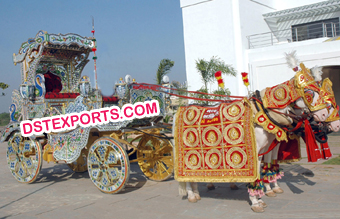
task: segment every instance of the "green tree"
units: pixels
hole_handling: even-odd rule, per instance
[[[169,59],[162,59],[160,62],[156,75],[156,80],[157,84],[161,84],[163,76],[164,76],[169,73],[170,73],[171,68],[174,66],[174,61],[172,61]]]
[[[185,84],[181,84],[180,82],[176,81],[172,81],[172,86],[178,90],[175,92],[179,95],[183,96],[187,96],[187,85]],[[183,106],[183,99],[182,97],[178,97],[179,99],[178,98],[179,102],[179,106]]]
[[[236,71],[231,65],[227,65],[224,61],[217,57],[213,56],[209,61],[203,60],[205,59],[200,59],[196,60],[196,68],[199,73],[200,73],[201,79],[204,84],[204,85],[201,89],[197,90],[199,92],[208,93],[208,84],[211,82],[215,81],[215,74],[217,71],[221,71],[223,75],[236,76]],[[192,96],[197,98],[206,99],[222,99],[222,97],[213,96],[205,94],[194,94],[190,96]],[[219,87],[217,88],[219,89],[211,91],[213,94],[226,95],[230,95],[230,92],[228,88],[223,89]],[[210,101],[195,101],[195,103],[208,105]]]
[[[215,79],[215,75],[214,77],[215,72],[220,71],[223,73],[221,74],[227,75],[236,76],[236,72],[234,68],[230,65],[225,64],[225,62],[219,58],[214,56],[208,61],[204,59],[200,59],[196,60],[196,68],[199,73],[204,84],[204,88],[208,91],[208,83],[214,81]]]
[[[8,84],[1,82],[0,83],[0,88],[4,90],[8,88],[10,86]],[[6,94],[2,92],[2,96],[3,96]]]

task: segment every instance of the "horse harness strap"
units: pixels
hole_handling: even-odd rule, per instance
[[[297,127],[291,128],[287,128],[289,127],[284,126],[279,123],[274,119],[270,116],[268,110],[264,107],[262,99],[259,90],[256,90],[255,93],[252,98],[254,102],[255,106],[258,111],[262,111],[261,110],[262,107],[263,112],[265,113],[269,120],[270,120],[276,125],[284,130],[288,132],[294,132],[300,128],[304,120],[309,116],[308,114],[300,116],[298,116],[290,114],[283,113],[276,110],[270,109],[274,112],[280,114],[285,115],[294,119],[299,119],[299,121],[296,126]],[[261,107],[258,106],[258,102],[259,103]]]
[[[260,100],[260,102],[261,108],[260,108],[257,104],[257,102],[254,98],[254,102],[257,110],[260,111],[261,111],[261,109],[262,107],[262,109],[266,115],[269,119],[271,121],[276,125],[281,128],[284,127],[280,124],[274,119],[270,116],[268,110],[264,107],[263,102],[261,97],[260,92],[259,90],[256,90],[256,99]]]

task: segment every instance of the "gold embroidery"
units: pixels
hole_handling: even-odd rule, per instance
[[[245,108],[242,102],[240,101],[241,102],[237,102],[230,105],[225,105],[225,106],[222,111],[224,117],[231,121],[235,121],[240,119],[244,113],[245,109]]]
[[[188,116],[187,117],[189,121],[192,121],[194,118],[195,113],[194,110],[190,109],[188,112]]]
[[[212,131],[211,130],[208,134],[207,139],[209,143],[213,143],[216,142],[217,138],[214,132]]]
[[[232,156],[232,161],[234,165],[239,165],[237,164],[241,163],[242,158],[241,157],[238,153],[234,153]]]
[[[283,141],[284,139],[287,143],[288,141],[286,132],[282,129],[276,126],[275,125],[275,128],[269,119],[263,111],[262,107],[260,105],[260,111],[255,114],[255,118],[254,122],[262,127],[263,127],[264,130],[275,135],[277,140],[279,141]],[[270,123],[272,124],[270,125],[269,125]],[[269,126],[271,127],[268,127]]]
[[[199,142],[199,138],[198,131],[194,128],[189,128],[185,130],[183,134],[183,140],[186,145],[190,147],[197,147]]]
[[[211,169],[215,169],[219,167],[221,164],[222,160],[222,156],[221,152],[217,149],[216,150],[215,148],[208,151],[205,156],[205,162]]]
[[[242,126],[236,123],[235,124],[231,124],[226,127],[223,132],[223,136],[226,141],[231,144],[238,144],[243,141],[244,137],[244,131]]]
[[[187,139],[190,144],[193,144],[195,141],[195,137],[193,133],[191,132],[190,132],[187,138]]]
[[[192,125],[198,120],[200,112],[198,108],[194,106],[192,106],[188,108],[187,109],[184,113],[184,117],[183,118],[184,122],[188,125]]]
[[[231,147],[226,154],[227,164],[231,166],[232,168],[237,169],[238,169],[242,167],[246,164],[247,158],[247,156],[244,150],[243,150],[239,147]]]
[[[308,100],[309,96],[306,92],[305,94],[305,89],[310,89],[318,93],[318,94],[322,94],[319,87],[310,73],[309,69],[305,67],[303,63],[299,63],[302,70],[296,73],[294,77],[295,79],[295,87],[300,96],[303,97],[305,103],[311,111],[316,111],[327,107],[325,103],[323,101],[317,100],[316,104],[314,105],[311,104],[310,100]]]
[[[204,144],[208,146],[218,146],[216,145],[220,144],[222,137],[221,138],[221,133],[219,129],[213,126],[209,126],[205,128],[202,133],[202,139]]]
[[[233,107],[228,108],[227,113],[228,111],[228,114],[235,117],[236,116],[240,114],[240,108],[235,105],[231,106]]]
[[[187,167],[193,170],[199,169],[201,166],[201,155],[195,150],[191,150],[187,152],[184,158],[184,161]]]
[[[189,113],[187,110],[191,107],[180,107],[176,115],[175,131],[174,136],[175,143],[174,150],[174,171],[174,176],[177,181],[184,182],[196,181],[201,182],[252,182],[259,178],[256,144],[254,133],[253,113],[248,98],[242,100],[231,104],[222,103],[219,107],[214,109],[214,111],[218,110],[219,114],[217,120],[211,119],[211,124],[202,125],[203,116],[207,110],[212,109],[212,107],[207,108],[196,106],[198,118],[191,126],[185,120]],[[235,136],[240,135],[236,141],[243,140],[239,145],[231,145],[225,141],[225,134],[229,132],[226,128],[231,129],[230,124],[238,124],[242,129],[242,131],[238,130],[240,127],[234,126],[237,132]],[[231,154],[232,157],[229,158],[231,165],[228,164],[226,154],[232,147],[239,147],[247,152],[245,161],[242,157],[242,152],[234,152],[239,154],[237,155]],[[191,131],[194,136],[198,139],[197,146],[191,148],[187,145]],[[208,147],[211,143],[215,144],[219,141],[215,148]],[[237,167],[244,162],[244,165],[237,169],[232,167]],[[232,106],[238,107],[232,110]],[[188,138],[187,143],[183,142]],[[190,128],[190,132],[186,132]],[[210,129],[214,127],[217,129]]]

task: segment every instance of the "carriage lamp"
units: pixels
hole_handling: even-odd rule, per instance
[[[115,84],[115,91],[116,95],[120,98],[118,99],[123,99],[125,97],[127,90],[126,84],[123,80],[123,78],[120,78],[118,83]]]
[[[169,82],[170,80],[168,76],[167,75],[163,76],[162,81],[162,86],[161,90],[167,93],[165,95],[166,98],[170,98],[169,92],[170,94],[171,92],[171,86]]]
[[[91,87],[90,80],[88,76],[82,76],[80,79],[79,86],[80,94],[85,97],[88,97],[89,96],[91,91]]]
[[[29,84],[26,82],[24,82],[24,83],[20,85],[20,93],[23,99],[33,99],[34,97],[35,90],[35,86],[31,85],[27,85]]]

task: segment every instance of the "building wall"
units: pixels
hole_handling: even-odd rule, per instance
[[[270,3],[270,0],[261,0],[257,1],[243,0],[233,0],[229,1],[221,0],[181,0],[182,13],[186,64],[186,71],[189,90],[199,90],[203,85],[200,77],[195,67],[195,61],[202,58],[208,60],[213,56],[217,56],[226,62],[226,64],[231,64],[238,72],[247,71],[248,67],[246,62],[245,51],[248,46],[246,36],[256,30],[260,32],[268,32],[269,29],[261,15],[275,10],[265,5]],[[225,85],[231,90],[232,94],[245,94],[245,88],[241,85],[242,81],[238,73],[238,77],[224,77]],[[217,88],[217,83],[211,85],[211,88]]]
[[[316,65],[321,66],[335,66],[340,65],[340,41],[322,42],[328,38],[319,38],[319,39],[290,43],[257,49],[252,49],[247,51],[248,55],[248,60],[250,68],[251,86],[251,90],[261,90],[267,87],[273,86],[288,80],[294,76],[295,72],[286,65],[285,54],[294,50],[296,50],[298,59],[305,64],[306,68],[311,68]],[[339,85],[340,81],[334,81],[333,84]]]
[[[320,0],[236,0],[180,0],[181,4],[183,19],[184,36],[186,67],[186,72],[189,90],[199,90],[203,85],[200,76],[195,67],[195,60],[202,58],[208,60],[213,56],[218,56],[228,64],[230,64],[239,72],[237,77],[224,77],[225,84],[231,91],[232,95],[246,95],[246,88],[242,84],[240,72],[244,71],[248,72],[252,90],[261,89],[281,83],[293,77],[294,72],[286,66],[284,53],[296,50],[300,59],[305,62],[307,67],[333,65],[340,63],[338,52],[340,48],[340,41],[323,43],[324,38],[292,43],[288,43],[257,49],[248,50],[248,42],[246,36],[254,34],[269,32],[270,30],[262,15],[262,14],[299,6],[321,2]],[[217,88],[217,83],[210,85],[211,88]],[[331,17],[339,15],[334,13]]]
[[[273,7],[277,9],[275,10],[283,10],[296,7],[300,7],[300,6],[312,4],[324,1],[326,0],[282,0],[274,0]]]

